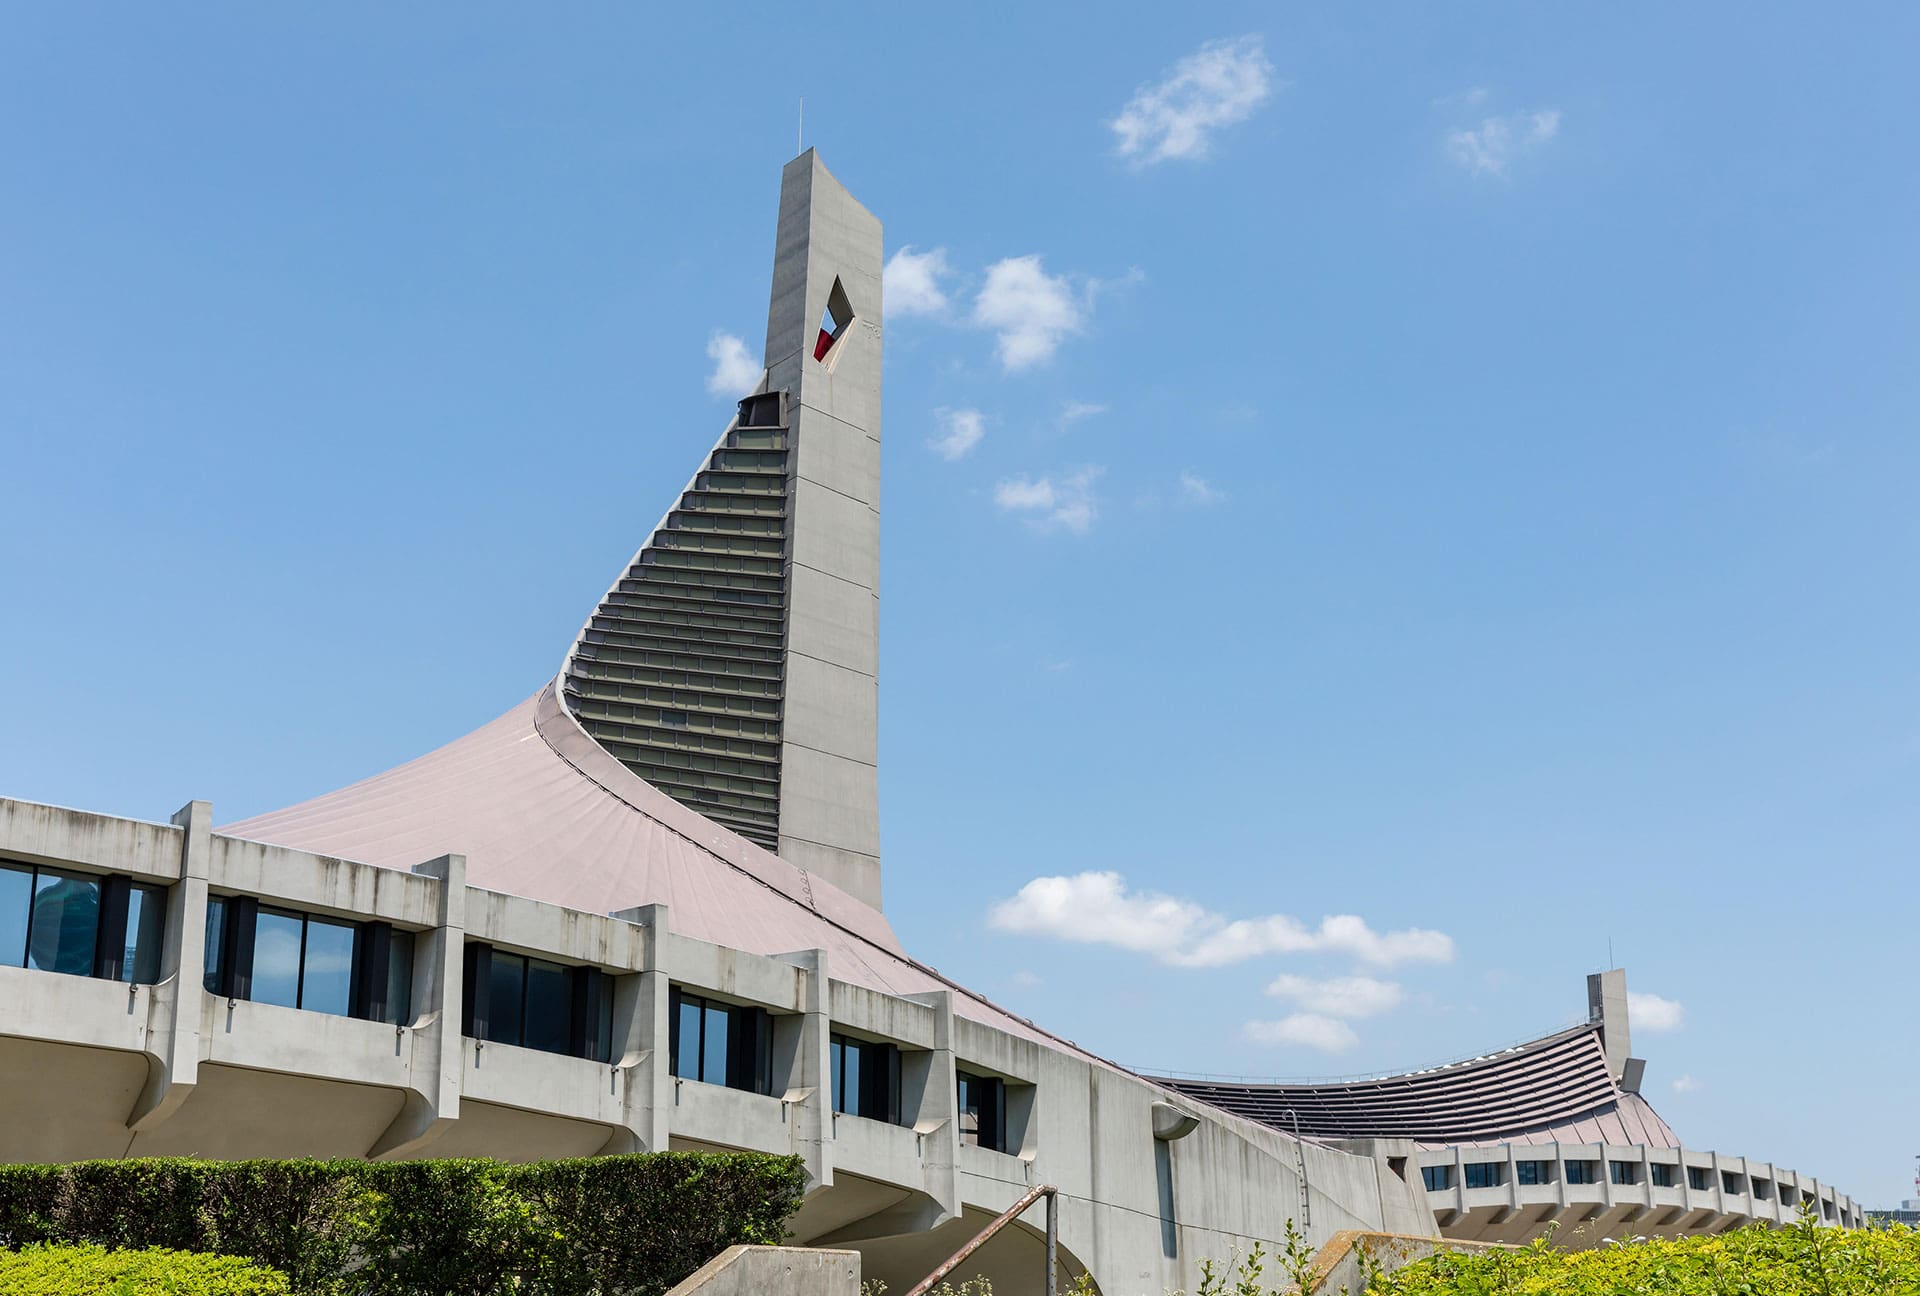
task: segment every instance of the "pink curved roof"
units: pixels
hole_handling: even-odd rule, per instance
[[[552,684],[493,722],[427,755],[332,793],[219,828],[224,834],[400,870],[445,854],[465,854],[469,885],[599,914],[647,904],[666,904],[670,929],[683,936],[765,955],[824,948],[834,978],[895,995],[954,990],[956,1013],[1020,1036],[1072,1047],[907,957],[884,915],[816,875],[809,874],[700,815],[640,779],[597,744],[559,702]]]

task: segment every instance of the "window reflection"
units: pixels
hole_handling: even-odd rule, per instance
[[[355,925],[310,917],[306,924],[299,1007],[344,1016],[350,1013],[350,997],[356,933]]]
[[[18,967],[25,965],[29,916],[33,891],[33,870],[0,865],[0,965]]]
[[[163,888],[136,885],[130,888],[120,980],[140,984],[151,984],[159,980],[160,955],[165,926],[166,894]]]
[[[569,968],[539,959],[528,959],[527,964],[527,990],[524,1046],[550,1052],[567,1052],[571,1007]]]
[[[92,975],[100,917],[100,884],[97,879],[39,871],[32,903],[28,944],[28,966],[42,970],[80,975]]]

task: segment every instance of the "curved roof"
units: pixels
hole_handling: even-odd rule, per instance
[[[833,978],[895,995],[953,990],[955,1013],[1015,1034],[1090,1056],[907,957],[885,916],[838,887],[723,828],[647,783],[600,746],[561,703],[551,685],[479,730],[406,764],[307,802],[220,827],[228,835],[402,870],[447,853],[465,854],[469,885],[603,914],[646,904],[666,904],[670,930],[687,937],[765,955],[825,948]]]
[[[1280,1130],[1318,1138],[1403,1138],[1430,1145],[1573,1142],[1674,1147],[1679,1143],[1668,1126],[1639,1095],[1622,1090],[1613,1078],[1597,1023],[1578,1027],[1489,1055],[1426,1070],[1365,1081],[1333,1084],[1274,1084],[1153,1078],[1179,1093]]]

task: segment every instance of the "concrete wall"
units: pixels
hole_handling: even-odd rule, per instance
[[[792,442],[786,662],[781,758],[778,855],[801,868],[819,873],[877,909],[881,898],[877,787],[878,623],[882,312],[881,224],[832,177],[811,149],[783,170],[765,354],[769,389],[788,390]],[[814,358],[815,341],[837,282],[854,317],[825,358]]]
[[[859,1296],[861,1281],[860,1257],[857,1252],[784,1247],[732,1246],[670,1291],[666,1296]]]
[[[865,1275],[903,1291],[1036,1184],[1060,1187],[1061,1266],[1068,1277],[1088,1269],[1108,1296],[1195,1287],[1200,1263],[1278,1239],[1291,1218],[1316,1244],[1347,1228],[1431,1232],[1434,1205],[1476,1221],[1482,1201],[1430,1201],[1414,1176],[1423,1154],[1388,1143],[1347,1150],[1310,1143],[1193,1103],[1075,1051],[959,1016],[953,993],[895,996],[834,979],[824,950],[765,957],[669,933],[664,905],[601,916],[466,887],[463,858],[444,855],[406,873],[210,834],[210,808],[196,801],[170,825],[144,824],[0,799],[0,856],[167,884],[171,906],[162,984],[146,986],[0,967],[0,1161],[51,1161],[135,1155],[400,1157],[478,1155],[525,1159],[676,1147],[794,1152],[808,1167],[810,1194],[793,1221],[796,1242],[861,1251]],[[253,894],[267,904],[353,919],[380,918],[415,936],[413,1019],[397,1026],[208,995],[200,978],[207,894]],[[468,935],[501,949],[602,969],[614,978],[613,1062],[600,1062],[475,1040],[461,1034],[461,950]],[[667,1073],[669,986],[768,1009],[775,1019],[775,1092],[764,1095],[679,1079]],[[892,1041],[902,1050],[906,1112],[898,1125],[833,1113],[827,1085],[831,1029]],[[1009,1148],[1002,1152],[961,1143],[956,1116],[956,1066],[1007,1083]],[[1036,1291],[1042,1246],[1038,1208],[968,1262],[1004,1296]],[[1821,1186],[1818,1199],[1850,1213],[1853,1204]]]

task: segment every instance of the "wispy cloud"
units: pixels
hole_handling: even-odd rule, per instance
[[[1704,1087],[1703,1083],[1689,1074],[1683,1074],[1672,1081],[1672,1088],[1675,1093],[1684,1094],[1700,1091]]]
[[[1049,361],[1063,340],[1081,330],[1085,321],[1082,307],[1065,277],[1046,274],[1040,254],[1002,259],[988,268],[984,284],[976,297],[972,317],[974,323],[997,332],[997,354],[1004,369],[1012,373]]]
[[[984,417],[979,410],[967,408],[942,408],[934,412],[941,429],[927,444],[948,463],[958,461],[972,451],[984,436]]]
[[[1542,109],[1501,116],[1487,116],[1477,126],[1452,130],[1446,136],[1446,147],[1453,159],[1475,175],[1505,178],[1513,163],[1540,150],[1558,134],[1561,116],[1558,109]]]
[[[1196,507],[1207,507],[1226,500],[1225,492],[1215,487],[1205,479],[1190,471],[1182,471],[1179,476],[1180,493],[1179,498],[1181,503]]]
[[[1109,125],[1117,137],[1117,155],[1143,167],[1174,159],[1200,159],[1209,155],[1216,132],[1246,120],[1273,93],[1273,70],[1258,34],[1210,42],[1178,61],[1160,81],[1140,87]]]
[[[1289,973],[1277,977],[1266,986],[1266,994],[1290,1001],[1310,1012],[1336,1018],[1363,1018],[1377,1015],[1395,1008],[1403,1001],[1404,993],[1399,983],[1362,976],[1352,976],[1317,979]]]
[[[715,363],[706,383],[708,391],[714,396],[732,400],[747,394],[758,382],[764,370],[750,353],[741,338],[717,329],[711,334],[706,350],[707,357]]]
[[[1242,1038],[1253,1043],[1272,1046],[1294,1046],[1305,1047],[1328,1053],[1340,1053],[1352,1049],[1359,1041],[1356,1032],[1343,1021],[1315,1013],[1297,1013],[1278,1020],[1246,1022],[1241,1031]]]
[[[1109,407],[1104,404],[1074,400],[1070,400],[1063,404],[1056,418],[1056,425],[1063,430],[1080,421],[1106,413]]]
[[[1104,470],[1097,466],[1089,466],[1057,478],[1050,476],[1035,478],[1020,476],[1004,480],[995,486],[995,503],[1004,511],[1026,515],[1032,525],[1043,531],[1062,530],[1085,535],[1099,514],[1092,487]]]
[[[1388,967],[1407,962],[1451,962],[1454,942],[1442,932],[1420,929],[1376,933],[1357,915],[1327,915],[1315,929],[1282,914],[1233,921],[1188,899],[1151,892],[1130,892],[1121,873],[1091,870],[1072,875],[1035,878],[990,911],[989,922],[995,929],[1080,943],[1109,945],[1147,955],[1172,966],[1216,967],[1275,953],[1334,953],[1348,955],[1373,966]]]
[[[1656,1033],[1668,1033],[1680,1030],[1685,1025],[1685,1009],[1682,1003],[1655,994],[1630,991],[1627,996],[1630,1028]]]
[[[891,318],[944,314],[950,303],[940,283],[951,274],[944,247],[916,254],[909,245],[899,248],[885,265],[883,273],[883,291],[886,314]]]

